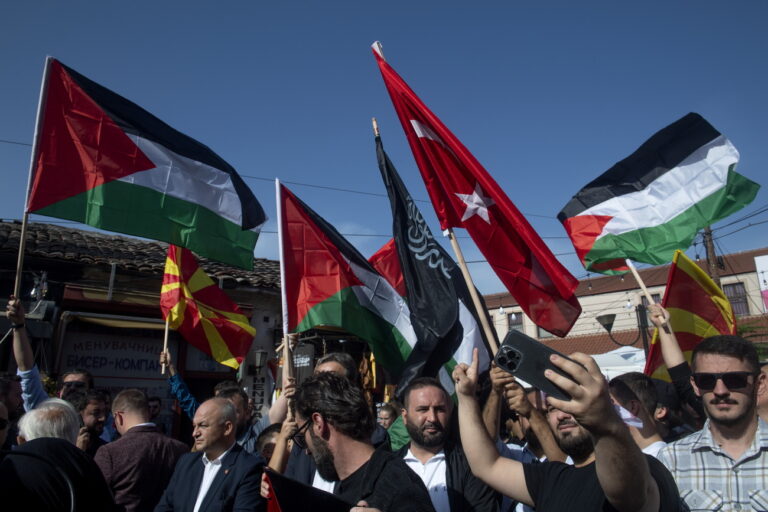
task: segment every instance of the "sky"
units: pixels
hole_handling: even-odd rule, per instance
[[[367,258],[391,237],[391,215],[376,161],[371,117],[378,119],[384,146],[437,237],[440,228],[369,46],[381,40],[387,60],[486,168],[562,262],[578,279],[587,277],[556,215],[575,192],[635,149],[658,130],[689,112],[699,112],[734,143],[742,155],[737,171],[764,186],[768,173],[768,65],[767,1],[553,1],[525,2],[385,1],[204,2],[200,1],[67,2],[43,0],[5,3],[0,26],[0,219],[20,219],[24,209],[32,138],[44,60],[49,55],[152,112],[173,127],[209,146],[237,169],[270,216],[256,247],[255,256],[278,259],[273,179],[278,178],[349,239]],[[752,205],[713,226],[718,252],[727,253],[768,246],[768,211],[739,220],[768,206],[768,191],[763,187]],[[465,232],[458,230],[459,241],[479,290],[487,294],[505,290]],[[62,222],[34,215],[32,221]],[[700,244],[688,255],[704,255]]]

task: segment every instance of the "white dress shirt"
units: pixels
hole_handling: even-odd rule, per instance
[[[446,460],[444,451],[440,451],[423,464],[413,455],[410,448],[404,458],[405,463],[421,478],[429,493],[429,495],[436,512],[450,512],[450,505],[447,490]]]
[[[198,512],[203,501],[214,479],[221,468],[223,459],[229,452],[234,444],[230,447],[217,458],[212,461],[208,459],[205,453],[202,454],[201,460],[204,465],[204,469],[203,478],[198,493],[196,502],[194,507],[193,512]]]

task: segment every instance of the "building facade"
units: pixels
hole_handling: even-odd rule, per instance
[[[563,353],[582,352],[589,354],[601,354],[615,349],[623,345],[643,348],[643,334],[642,323],[649,325],[641,316],[647,313],[637,306],[645,306],[647,301],[633,275],[629,273],[621,276],[607,276],[596,274],[580,281],[576,293],[582,307],[582,313],[566,338],[558,338],[536,326],[524,313],[513,297],[508,293],[491,294],[484,297],[494,327],[501,340],[511,328],[519,330]],[[722,289],[731,302],[740,331],[755,342],[768,341],[768,320],[764,290],[768,289],[768,270],[762,266],[768,258],[768,247],[721,256],[718,260],[718,268]],[[639,273],[655,302],[661,303],[664,295],[670,264],[639,269]],[[605,315],[615,315],[610,335],[598,319],[606,321]],[[696,262],[706,271],[707,267],[706,260],[702,259]],[[649,342],[653,329],[646,329],[646,338]]]

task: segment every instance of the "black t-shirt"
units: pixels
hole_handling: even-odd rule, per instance
[[[422,481],[406,464],[403,459],[392,453],[383,450],[377,449],[366,463],[345,479],[340,482],[334,493],[345,501],[354,504],[361,500],[365,500],[370,507],[377,508],[383,512],[435,512],[428,492]]]
[[[538,512],[578,511],[616,511],[605,499],[605,495],[599,483],[594,463],[579,468],[560,462],[547,462],[539,464],[524,464],[524,472],[528,491]],[[651,474],[659,487],[660,499],[659,512],[676,512],[680,510],[681,503],[677,487],[671,474],[658,460],[646,454]]]

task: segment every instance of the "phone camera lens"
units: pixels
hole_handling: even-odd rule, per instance
[[[508,363],[508,361],[506,357],[502,356],[498,358],[498,364],[501,366],[506,366]]]

